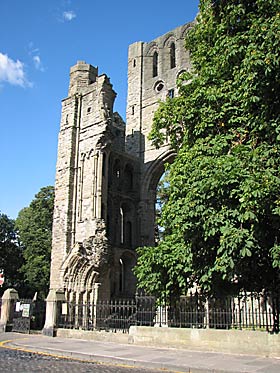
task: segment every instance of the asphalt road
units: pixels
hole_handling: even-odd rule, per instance
[[[132,368],[113,365],[99,364],[100,363],[78,361],[69,359],[59,358],[52,356],[36,354],[17,350],[13,350],[2,347],[0,347],[0,373],[7,373],[15,372],[19,373],[40,372],[51,372],[84,373],[88,372],[101,373],[146,373],[155,372],[155,370],[150,370],[138,368]],[[165,373],[169,373],[166,370]]]

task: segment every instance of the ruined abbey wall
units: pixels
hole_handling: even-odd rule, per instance
[[[97,297],[104,299],[121,296],[133,296],[136,284],[132,271],[137,259],[135,249],[141,245],[154,245],[154,226],[156,186],[164,170],[164,163],[173,161],[174,155],[167,142],[161,149],[155,149],[146,137],[151,129],[153,116],[158,106],[158,102],[177,95],[176,80],[180,73],[190,68],[189,55],[184,46],[184,38],[191,24],[186,24],[148,43],[136,42],[129,47],[128,58],[128,88],[126,122],[114,110],[115,93],[109,78],[105,74],[99,75],[97,68],[81,60],[71,68],[68,97],[63,100],[59,138],[56,175],[50,291],[62,290],[68,300],[83,301],[91,301]]]

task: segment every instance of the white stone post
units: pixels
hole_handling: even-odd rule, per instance
[[[97,305],[99,297],[99,288],[101,284],[102,283],[94,283],[94,290],[93,307],[93,325],[94,329],[96,329],[97,323]]]
[[[209,316],[209,301],[208,296],[205,303],[205,311],[204,324],[206,329],[209,329],[209,321],[210,323]]]
[[[88,292],[87,290],[83,293],[82,298],[83,309],[82,320],[82,326],[83,330],[88,330],[89,311],[88,296]]]
[[[15,301],[19,299],[18,294],[18,293],[15,289],[11,288],[12,289],[7,289],[4,293],[2,297],[1,317],[0,326],[0,332],[7,332],[12,330],[12,326],[14,313],[14,307]]]
[[[43,334],[45,335],[52,336],[52,337],[56,336],[56,331],[58,324],[58,317],[60,312],[61,314],[61,302],[65,302],[66,300],[64,292],[63,290],[50,289],[49,293],[46,299],[46,317],[45,324],[43,330]]]
[[[165,304],[164,306],[158,306],[157,309],[155,318],[155,322],[154,326],[157,327],[168,327],[168,308]]]

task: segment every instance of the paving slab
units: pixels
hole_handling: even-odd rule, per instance
[[[159,369],[180,372],[203,373],[203,372],[232,373],[246,372],[250,373],[257,372],[262,373],[266,372],[269,373],[280,372],[280,359],[245,355],[240,355],[211,352],[192,351],[180,349],[162,348],[149,347],[132,344],[123,344],[112,342],[99,342],[101,341],[75,339],[71,338],[49,337],[42,335],[27,335],[16,333],[0,333],[0,346],[39,353],[43,353],[58,356],[69,357],[82,360],[114,364],[123,364],[129,366],[134,366],[148,368],[152,370]]]

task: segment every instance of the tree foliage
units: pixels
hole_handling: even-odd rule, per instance
[[[1,290],[3,291],[10,286],[19,290],[22,284],[22,277],[19,270],[23,262],[22,250],[19,244],[18,239],[13,220],[9,219],[7,215],[1,213],[0,216],[0,269],[3,270],[5,281]]]
[[[47,187],[44,187],[36,194],[34,199],[29,206],[21,210],[16,221],[16,226],[19,232],[20,240],[23,246],[23,253],[25,262],[21,269],[27,284],[32,288],[33,292],[37,291],[42,298],[46,296],[49,288],[50,264],[52,229],[54,198],[54,189],[51,185]]]
[[[280,249],[279,237],[280,223],[280,101],[280,3],[276,0],[221,0],[217,1],[201,0],[199,13],[195,25],[187,35],[186,47],[191,52],[192,70],[180,76],[178,83],[180,96],[162,103],[155,115],[150,137],[155,146],[160,146],[168,135],[172,147],[178,151],[175,161],[169,168],[169,180],[168,201],[163,207],[160,225],[167,228],[164,239],[156,248],[140,248],[138,265],[135,271],[141,286],[155,293],[183,293],[196,282],[203,291],[217,294],[235,292],[245,289],[252,291],[279,289]]]

